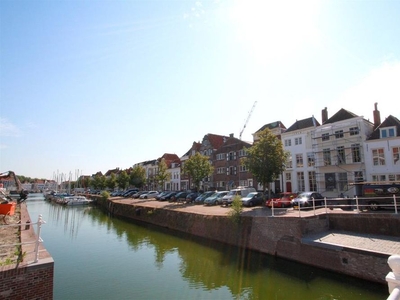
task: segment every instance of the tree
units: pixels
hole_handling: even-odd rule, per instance
[[[106,179],[104,175],[97,175],[92,179],[91,184],[95,189],[98,189],[103,190],[106,186]]]
[[[277,179],[281,173],[285,170],[285,165],[288,157],[288,153],[284,149],[281,141],[267,128],[259,133],[259,140],[251,147],[246,150],[247,156],[242,159],[242,163],[253,175],[256,180],[261,183],[264,189],[264,196],[268,183],[268,189],[270,194],[270,189],[269,187],[270,183]]]
[[[109,189],[114,190],[117,185],[117,179],[115,174],[113,173],[111,173],[110,177],[106,179],[106,185]]]
[[[117,179],[117,184],[120,189],[124,190],[128,187],[129,183],[129,179],[130,179],[126,171],[122,171],[119,175]]]
[[[166,163],[164,158],[163,157],[161,161],[158,165],[158,171],[156,175],[156,179],[157,183],[161,186],[162,190],[164,190],[164,185],[166,181],[170,180],[171,175],[168,171],[168,167]]]
[[[138,188],[142,188],[146,182],[146,170],[141,166],[135,166],[130,173],[129,178],[129,183],[133,186],[137,187]]]
[[[186,161],[185,162],[183,168],[183,173],[188,175],[191,179],[197,190],[199,190],[201,180],[202,180],[212,174],[214,169],[212,165],[210,164],[209,159],[207,156],[201,155],[201,154],[197,152],[196,154],[192,156]]]

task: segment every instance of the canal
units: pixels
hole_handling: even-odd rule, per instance
[[[40,197],[29,198],[26,203],[33,223],[40,213],[46,222],[42,227],[42,236],[45,246],[55,261],[54,290],[54,299],[108,299],[283,299],[319,299],[383,300],[388,297],[387,286],[360,280],[255,252],[249,251],[157,227],[111,217],[96,207],[67,207],[45,201]]]

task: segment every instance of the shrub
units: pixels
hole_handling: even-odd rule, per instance
[[[240,223],[240,217],[243,210],[243,206],[240,195],[239,197],[237,194],[233,199],[232,204],[228,213],[229,218],[235,223]]]

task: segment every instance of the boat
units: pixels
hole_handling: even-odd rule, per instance
[[[68,196],[63,198],[63,204],[68,205],[66,206],[83,205],[87,205],[92,203],[94,201],[89,199],[88,199],[84,196]]]

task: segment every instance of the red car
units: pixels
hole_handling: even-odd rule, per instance
[[[274,208],[280,208],[291,207],[291,202],[297,195],[297,193],[287,192],[282,192],[284,193],[279,193],[276,198],[273,198],[269,200],[267,200],[266,205],[267,207],[272,208],[272,200]]]

